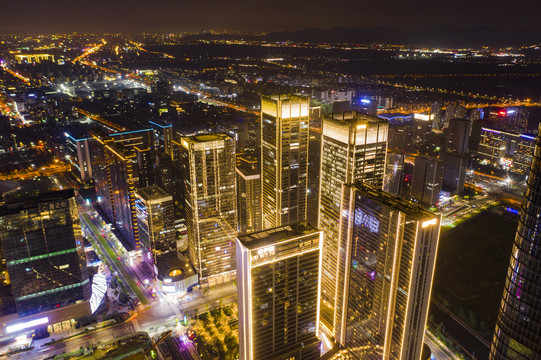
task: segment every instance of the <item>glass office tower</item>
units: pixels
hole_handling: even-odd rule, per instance
[[[153,260],[154,265],[156,257],[159,254],[177,250],[176,245],[176,240],[174,212],[172,196],[158,186],[152,186],[136,190],[135,195],[136,198],[135,203],[139,233],[139,237],[145,260]]]
[[[490,359],[499,360],[536,360],[541,359],[541,236],[540,228],[541,204],[541,142],[538,135],[531,165],[526,191],[511,257],[493,341],[490,354]]]
[[[239,312],[239,343],[241,360],[289,360],[293,359],[314,360],[320,358],[318,334],[318,325],[322,232],[314,229],[308,225],[298,223],[241,236],[236,239],[237,273],[237,285]]]
[[[199,275],[201,282],[210,286],[218,282],[226,282],[234,279],[235,271],[235,250],[234,243],[237,232],[237,225],[235,171],[235,146],[234,139],[225,134],[208,134],[181,138],[181,144],[180,165],[184,184],[186,223],[188,231],[189,255],[191,261]]]
[[[261,175],[263,198],[263,229],[272,228],[307,219],[306,218],[307,187],[308,175],[309,119],[309,98],[290,94],[286,95],[265,96],[261,97]]]
[[[336,295],[339,302],[337,309],[343,312],[337,317],[341,320],[334,325],[342,343],[353,358],[365,360],[395,359],[406,360],[420,360],[428,311],[439,236],[441,215],[432,213],[370,185],[360,182],[353,185],[344,185],[339,235],[341,252],[338,257],[338,283]]]
[[[41,194],[38,198],[19,203],[9,204],[0,210],[0,243],[7,268],[18,313],[21,317],[55,309],[90,299],[90,287],[83,246],[78,212],[73,189]]]
[[[347,112],[323,117],[322,126],[323,126],[321,158],[320,187],[320,208],[318,228],[324,231],[322,281],[322,301],[321,318],[323,330],[328,335],[334,337],[341,342],[340,335],[334,331],[335,323],[340,321],[339,317],[341,313],[339,298],[336,293],[336,288],[338,279],[337,258],[340,252],[338,236],[340,216],[340,207],[342,196],[342,184],[360,181],[370,183],[378,188],[382,188],[385,169],[388,128],[388,121],[354,112]]]
[[[242,161],[236,167],[237,193],[238,227],[239,233],[249,233],[262,230],[261,197],[261,179],[259,171],[260,169],[256,161],[253,165]]]

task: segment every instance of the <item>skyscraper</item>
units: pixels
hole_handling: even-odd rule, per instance
[[[135,206],[139,232],[139,237],[145,260],[153,260],[153,265],[158,254],[176,251],[176,241],[173,203],[172,196],[156,185],[136,190],[135,195]]]
[[[209,134],[181,138],[181,151],[179,160],[184,184],[186,223],[188,230],[189,253],[190,259],[199,275],[201,282],[210,286],[218,282],[225,282],[233,279],[235,274],[235,253],[234,243],[237,232],[237,221],[235,171],[235,148],[234,139],[225,134]]]
[[[241,360],[254,360],[319,359],[320,355],[318,335],[319,329],[318,321],[319,309],[320,273],[322,232],[303,224],[292,224],[241,236],[236,239],[237,273],[237,285],[239,312],[239,343]]]
[[[333,336],[334,323],[339,320],[335,318],[337,275],[336,263],[339,250],[338,236],[342,193],[342,184],[363,181],[382,188],[385,168],[388,128],[388,122],[378,118],[353,112],[324,116],[322,123],[323,128],[321,158],[320,187],[320,211],[318,228],[324,232],[322,284],[322,304],[321,319],[324,325],[324,331]]]
[[[290,94],[289,95],[263,96],[261,100],[261,144],[261,173],[263,204],[263,228],[272,228],[307,219],[306,213],[308,170],[309,128],[309,98]]]
[[[498,318],[490,354],[490,359],[497,360],[536,360],[541,359],[541,253],[539,249],[541,241],[541,232],[539,226],[539,215],[541,211],[541,199],[539,195],[541,191],[541,143],[538,135],[531,165],[523,204],[506,279]]]
[[[426,156],[416,156],[415,161],[411,190],[411,195],[419,202],[427,206],[435,206],[439,201],[444,172],[444,162],[439,159]]]
[[[87,301],[90,297],[90,286],[83,246],[78,211],[73,189],[40,194],[39,197],[22,202],[10,204],[0,209],[0,253],[5,261],[19,317],[28,316]],[[85,315],[74,310],[72,316],[89,315],[90,309],[87,302]],[[61,318],[56,315],[49,315],[49,324],[54,323]]]
[[[135,205],[135,189],[148,186],[154,184],[153,153],[153,136],[151,128],[133,131],[107,134],[95,130],[91,131],[92,139],[91,149],[94,175],[99,207],[103,212],[108,220],[113,223],[125,241],[125,245],[129,248],[136,249],[140,247]]]
[[[442,153],[441,158],[444,163],[444,172],[442,184],[442,190],[449,192],[451,196],[462,193],[464,190],[465,177],[467,168],[467,159],[466,154],[447,153]]]
[[[415,113],[413,117],[413,125],[411,133],[411,140],[415,145],[420,146],[424,146],[430,143],[433,135],[432,129],[433,123],[433,115],[429,113]]]
[[[334,328],[341,343],[355,359],[364,360],[397,359],[420,360],[427,318],[438,243],[441,216],[424,210],[419,206],[393,196],[375,187],[360,182],[353,185],[345,185],[340,225],[340,249],[338,260],[339,286],[335,294],[339,302],[336,310],[341,312],[340,321]]]
[[[445,132],[445,143],[446,151],[449,152],[459,154],[464,154],[468,153],[469,138],[471,131],[471,121],[465,119],[455,118],[449,120],[449,125]]]
[[[90,153],[89,140],[87,136],[79,136],[75,137],[66,132],[65,134],[66,138],[66,145],[67,155],[66,157],[76,170],[76,174],[84,184],[93,178],[91,158]]]
[[[245,161],[240,161],[236,167],[237,189],[238,230],[241,234],[254,232],[262,230],[261,195],[261,185],[260,168],[257,161],[251,164]]]
[[[173,128],[171,124],[165,124],[158,121],[149,121],[149,125],[153,128],[155,144],[155,149],[162,151],[171,156],[172,152]]]

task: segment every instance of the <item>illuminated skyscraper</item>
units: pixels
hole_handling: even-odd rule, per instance
[[[172,152],[173,128],[171,124],[165,124],[158,121],[148,121],[154,132],[155,149],[162,151],[171,156]]]
[[[32,315],[87,301],[90,297],[90,286],[82,240],[78,210],[73,189],[42,194],[37,198],[18,203],[9,204],[0,210],[0,243],[8,274],[19,317]],[[73,316],[89,315],[90,309],[87,302],[85,315],[74,309]],[[56,315],[50,314],[47,322],[53,324],[60,318]]]
[[[224,282],[234,279],[235,273],[235,252],[234,243],[237,232],[236,194],[235,175],[235,148],[234,139],[225,134],[209,134],[181,138],[180,168],[183,174],[185,201],[186,225],[188,230],[189,254],[191,261],[194,265],[202,283],[206,283],[210,286],[218,282]]]
[[[306,213],[308,170],[309,124],[309,98],[290,94],[289,95],[263,96],[261,100],[261,122],[262,128],[261,169],[263,204],[263,228],[272,228],[307,219]]]
[[[541,239],[540,220],[541,202],[541,143],[538,135],[536,142],[521,213],[505,283],[503,295],[490,354],[490,359],[497,360],[541,360],[541,253],[540,249]]]
[[[66,145],[67,155],[66,157],[76,170],[75,173],[84,184],[93,178],[92,170],[92,166],[90,154],[89,139],[85,136],[79,136],[75,137],[68,133],[65,133],[66,139]]]
[[[144,129],[135,131],[107,134],[92,130],[92,144],[91,148],[96,191],[100,208],[108,219],[118,230],[126,241],[125,245],[136,250],[140,247],[135,204],[135,189],[153,185],[154,181],[153,156],[153,134],[151,129]]]
[[[251,163],[240,160],[236,167],[238,224],[238,230],[241,234],[254,232],[262,230],[261,197],[261,185],[260,168],[257,161]]]
[[[176,241],[173,203],[172,196],[156,185],[136,190],[135,195],[136,198],[135,203],[139,233],[139,237],[145,260],[155,259],[158,254],[176,251]]]
[[[338,284],[336,296],[340,303],[336,309],[342,312],[335,327],[335,333],[354,359],[365,360],[420,360],[428,312],[440,229],[440,214],[434,214],[372,186],[360,182],[354,185],[344,185],[339,237],[341,250],[338,257]]]
[[[320,187],[320,211],[318,228],[324,231],[322,283],[322,304],[321,317],[323,328],[329,335],[334,336],[334,324],[340,320],[335,317],[340,315],[340,311],[336,312],[337,303],[336,289],[338,278],[336,263],[339,252],[339,243],[338,238],[340,214],[340,207],[342,196],[342,184],[363,181],[382,188],[385,169],[388,128],[388,121],[371,116],[348,112],[323,118],[322,124],[323,128],[321,158]]]
[[[312,360],[319,359],[320,355],[318,335],[319,329],[318,325],[322,232],[303,224],[292,224],[276,228],[241,236],[236,239],[238,308],[239,316],[239,343],[241,360],[285,360],[295,359]]]

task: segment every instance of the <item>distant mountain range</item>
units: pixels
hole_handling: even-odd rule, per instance
[[[328,29],[321,29],[317,28],[303,30],[274,32],[259,36],[200,35],[195,36],[199,38],[214,39],[231,37],[249,39],[263,39],[269,41],[315,42],[322,43],[342,43],[340,42],[363,44],[383,43],[392,44],[399,44],[460,47],[465,46],[512,46],[541,44],[541,30],[517,29],[506,29],[487,27],[471,27],[458,29],[446,26],[432,25],[413,30],[396,29],[388,27],[365,28],[365,29],[342,27],[336,27]]]

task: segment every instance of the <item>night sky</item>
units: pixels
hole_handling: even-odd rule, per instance
[[[403,0],[370,1],[350,0],[311,0],[307,1],[273,0],[264,1],[256,0],[198,0],[194,1],[178,0],[29,0],[0,0],[0,33],[52,32],[173,32],[214,30],[230,30],[248,32],[291,30],[340,26],[361,28],[385,26],[401,29],[414,29],[426,25],[441,24],[455,27],[488,26],[507,28],[541,29],[539,18],[541,11],[541,0],[517,0],[513,1],[491,0],[457,0],[453,1]]]

